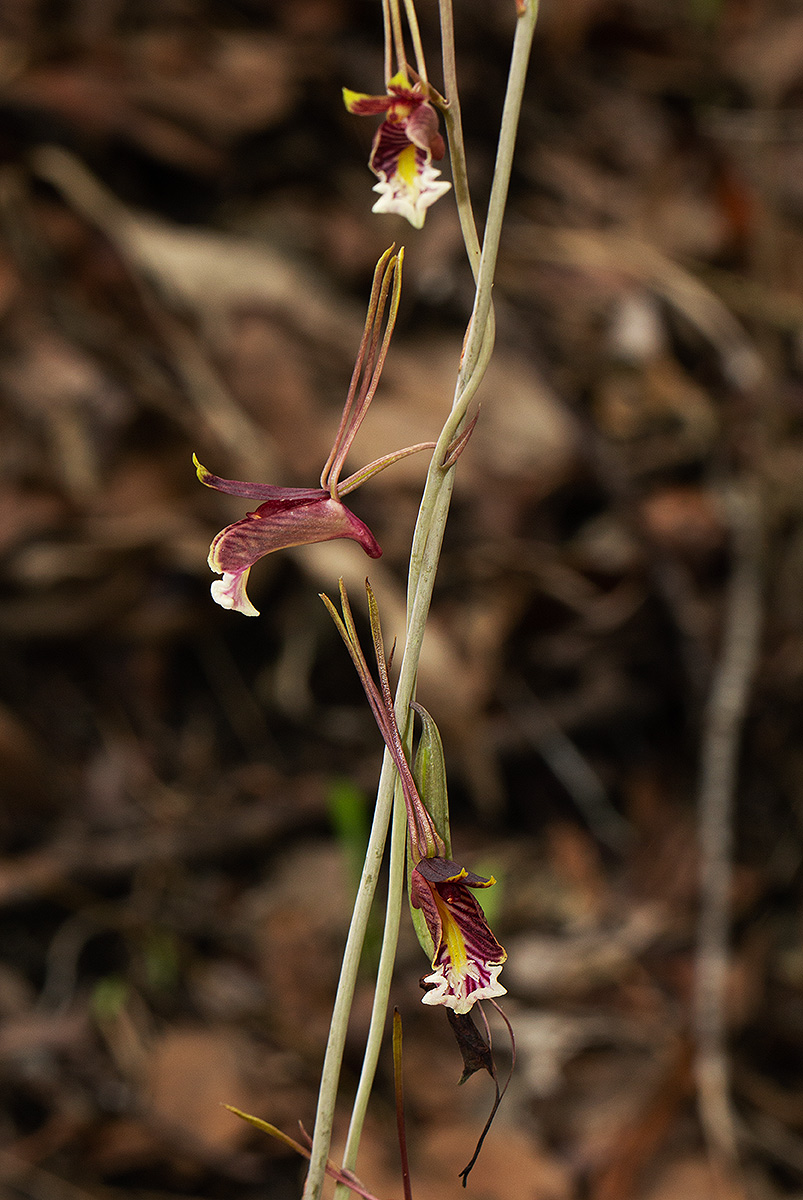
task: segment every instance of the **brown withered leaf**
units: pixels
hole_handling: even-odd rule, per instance
[[[458,1084],[464,1084],[475,1072],[485,1069],[496,1082],[496,1070],[491,1050],[473,1020],[470,1014],[458,1014],[447,1008],[447,1015],[463,1059],[464,1069]]]

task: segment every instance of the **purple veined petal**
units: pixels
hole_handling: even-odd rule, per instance
[[[380,177],[388,178],[396,173],[400,157],[404,151],[410,149],[412,144],[406,133],[406,122],[384,120],[375,134],[369,162],[370,169]],[[425,159],[425,152],[422,151],[422,164]]]
[[[217,603],[248,615],[258,615],[245,590],[250,567],[261,558],[276,550],[342,538],[346,538],[357,541],[371,558],[378,558],[382,552],[370,529],[343,504],[324,490],[280,489],[283,494],[268,501],[242,519],[226,527],[214,538],[209,551],[208,562],[211,569],[223,575],[223,579],[212,584],[212,594]]]
[[[321,490],[310,493],[298,493],[269,500],[252,513],[222,530],[212,542],[208,562],[213,570],[230,573],[241,571],[272,551],[300,545],[345,538],[357,541],[369,556],[375,558],[381,556],[381,549],[367,526],[339,501],[333,499],[327,491]]]
[[[431,152],[433,140],[439,133],[439,121],[436,112],[428,103],[424,102],[417,106],[405,123],[407,138],[423,151]]]
[[[416,229],[424,225],[426,209],[450,189],[452,184],[440,179],[440,171],[432,166],[430,149],[417,146],[407,135],[408,121],[399,122],[388,119],[381,124],[375,137],[368,165],[381,181],[373,188],[381,196],[372,208],[375,213],[393,213],[404,216]]]

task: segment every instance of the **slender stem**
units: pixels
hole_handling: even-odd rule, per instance
[[[405,1200],[412,1200],[412,1196],[406,1135],[404,1105],[402,1026],[400,1012],[396,1008],[393,1019],[393,1052],[397,1126],[400,1148],[404,1194]]]
[[[457,75],[452,0],[439,0],[444,81],[447,105],[443,111],[447,130],[454,191],[463,238],[474,280],[477,285],[481,250],[470,194]],[[489,313],[485,335],[488,360],[492,352],[495,339],[495,317],[491,306]],[[476,372],[478,383],[484,373],[483,365]]]
[[[386,85],[388,84],[393,75],[392,66],[392,41],[391,22],[389,6],[389,0],[382,0],[383,23],[384,39],[384,76]]]
[[[726,998],[732,880],[733,817],[742,731],[759,654],[763,612],[763,534],[761,505],[757,487],[753,485],[730,497],[729,510],[734,561],[726,595],[723,638],[704,718],[698,803],[700,902],[697,937],[695,991],[696,1074],[700,1117],[710,1154],[723,1165],[733,1167],[739,1159],[736,1124],[731,1102],[727,1046]]]
[[[304,1191],[304,1200],[320,1200],[331,1142],[336,1098],[349,1017],[360,959],[372,903],[383,857],[393,797],[393,766],[390,755],[385,752],[369,842],[343,957],[321,1077],[309,1169]]]
[[[405,76],[409,78],[399,5],[399,0],[389,0],[391,23],[396,60],[396,72],[403,72]]]
[[[397,946],[404,890],[404,869],[406,857],[407,816],[403,799],[397,794],[392,823],[387,904],[382,946],[376,980],[375,995],[360,1077],[351,1117],[342,1163],[343,1170],[355,1170],[360,1140],[382,1044]],[[337,1185],[334,1200],[347,1200],[348,1190]]]
[[[403,737],[408,726],[409,712],[453,485],[453,468],[443,469],[444,458],[490,358],[492,343],[487,336],[492,288],[519,117],[537,11],[535,0],[525,0],[518,16],[502,120],[495,171],[477,277],[477,292],[452,406],[433,454],[416,527],[408,586],[408,614],[405,646],[396,694],[395,711]],[[304,1193],[305,1200],[320,1200],[329,1148],[343,1046],[360,951],[344,959],[322,1076],[310,1165]],[[378,823],[385,834],[394,792],[394,773],[389,755],[386,751],[379,784],[372,836]],[[360,923],[355,909],[346,949],[361,944],[371,900],[364,901],[362,880],[357,905],[362,901]],[[364,1117],[354,1113],[350,1135],[350,1155],[355,1158]],[[386,1015],[389,984],[383,977],[383,997],[376,993],[374,1010]],[[376,859],[373,855],[363,871],[371,880],[370,899],[374,896]],[[361,1088],[370,1090],[376,1064],[366,1063]],[[369,856],[374,848],[369,842]]]
[[[527,0],[517,23],[493,179],[478,275],[474,310],[461,373],[463,380],[472,375],[481,352],[484,329],[491,306],[492,288],[512,166],[513,156],[525,81],[538,9],[538,0]]]
[[[491,310],[491,296],[524,86],[538,7],[534,0],[530,0],[518,19],[503,113],[494,175],[481,254],[477,272],[477,284],[474,307],[465,344],[451,412],[445,423],[431,461],[413,542],[408,592],[408,613],[416,607],[414,593],[418,586],[418,572],[421,568],[434,525],[429,510],[435,506],[438,492],[446,491],[446,513],[452,486],[452,471],[441,467],[448,445],[456,434],[482,378],[493,347],[487,332]],[[425,622],[429,601],[423,596],[416,617]],[[408,619],[408,637],[423,637],[423,629],[417,634]],[[437,548],[438,553],[443,533],[441,528]]]
[[[416,59],[417,72],[424,85],[428,83],[426,67],[416,13],[413,0],[404,0],[405,10]]]
[[[457,79],[452,0],[439,0],[444,83],[447,105],[443,111],[447,129],[454,192],[463,236],[472,270],[476,282],[481,250],[474,217],[469,186]]]

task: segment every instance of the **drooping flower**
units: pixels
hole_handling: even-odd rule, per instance
[[[384,114],[384,118],[374,138],[368,166],[380,179],[373,189],[380,197],[371,210],[377,213],[395,213],[403,216],[416,228],[420,229],[423,225],[427,208],[448,191],[452,184],[440,179],[440,171],[433,167],[433,161],[443,158],[445,151],[444,140],[440,133],[437,112],[428,101],[420,83],[411,86],[405,71],[399,71],[389,80],[386,96],[374,96],[343,89],[344,102],[349,112],[360,115]]]
[[[476,1001],[506,995],[506,990],[497,980],[507,956],[489,928],[481,908],[469,889],[485,888],[493,885],[496,880],[482,878],[452,861],[441,858],[422,858],[413,870],[411,882],[411,900],[422,912],[435,947],[431,973],[422,982],[429,986],[423,997],[423,1003],[433,1005],[443,1004],[459,1014],[468,1013]]]
[[[432,973],[423,982],[433,985],[424,995],[423,1003],[443,1005],[465,1015],[479,999],[490,999],[507,993],[498,979],[507,954],[493,935],[482,910],[470,890],[492,886],[495,881],[478,876],[447,857],[447,844],[421,799],[405,755],[392,700],[376,602],[370,584],[366,581],[369,613],[380,683],[379,689],[370,672],[359,641],[344,584],[340,581],[342,618],[328,597],[322,596],[349,651],[382,734],[398,772],[407,810],[411,867],[410,880],[410,903],[424,915],[427,942],[432,945]]]
[[[218,533],[211,544],[208,560],[210,568],[223,576],[211,585],[212,598],[221,606],[251,616],[260,615],[248,597],[246,589],[250,569],[260,558],[275,550],[343,538],[357,541],[371,558],[378,558],[383,551],[368,527],[346,507],[341,498],[380,471],[404,457],[435,445],[430,442],[407,447],[374,461],[340,482],[340,475],[352,443],[376,391],[395,322],[400,296],[403,250],[394,255],[392,247],[378,260],[364,330],[341,419],[333,446],[321,473],[320,488],[293,488],[224,479],[213,474],[193,456],[198,477],[204,485],[225,493],[261,501],[257,508]],[[383,334],[382,322],[389,301],[388,315]]]

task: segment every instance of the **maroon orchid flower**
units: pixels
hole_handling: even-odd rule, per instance
[[[437,112],[428,101],[421,83],[411,86],[404,70],[399,70],[388,82],[386,96],[374,96],[343,89],[344,102],[349,112],[360,115],[385,115],[374,139],[368,166],[380,180],[372,189],[381,196],[372,208],[374,213],[396,213],[405,217],[417,229],[423,226],[427,208],[450,189],[451,184],[440,179],[440,171],[432,166],[433,159],[440,160],[445,154],[445,144],[440,132]]]
[[[294,488],[224,479],[213,474],[193,456],[198,477],[204,485],[229,494],[262,501],[256,509],[217,534],[211,545],[208,560],[210,568],[223,576],[211,586],[212,597],[223,607],[251,616],[260,615],[248,597],[246,589],[250,569],[256,561],[275,550],[343,538],[356,540],[372,559],[381,556],[381,548],[368,527],[346,507],[341,498],[375,474],[408,455],[435,446],[430,442],[407,447],[378,459],[340,482],[343,465],[377,388],[395,322],[400,296],[403,249],[394,255],[392,246],[377,263],[362,340],[333,448],[322,471],[319,488]],[[383,335],[382,328],[386,306],[388,313]]]
[[[227,480],[212,474],[194,457],[198,478],[207,486],[226,493],[262,501],[258,508],[216,535],[211,545],[208,560],[210,568],[224,577],[212,583],[211,592],[214,600],[223,607],[251,616],[260,615],[247,596],[246,586],[251,566],[260,558],[275,550],[347,537],[358,542],[370,557],[377,558],[382,552],[370,529],[326,489],[291,488]]]
[[[505,994],[507,990],[497,981],[507,955],[490,930],[480,906],[469,889],[485,888],[494,885],[494,878],[486,879],[468,871],[455,862],[438,857],[420,859],[412,875],[410,888],[412,904],[421,910],[434,945],[433,972],[422,980],[428,988],[423,997],[423,1004],[445,1005],[459,1014],[466,1014],[476,1001]]]

